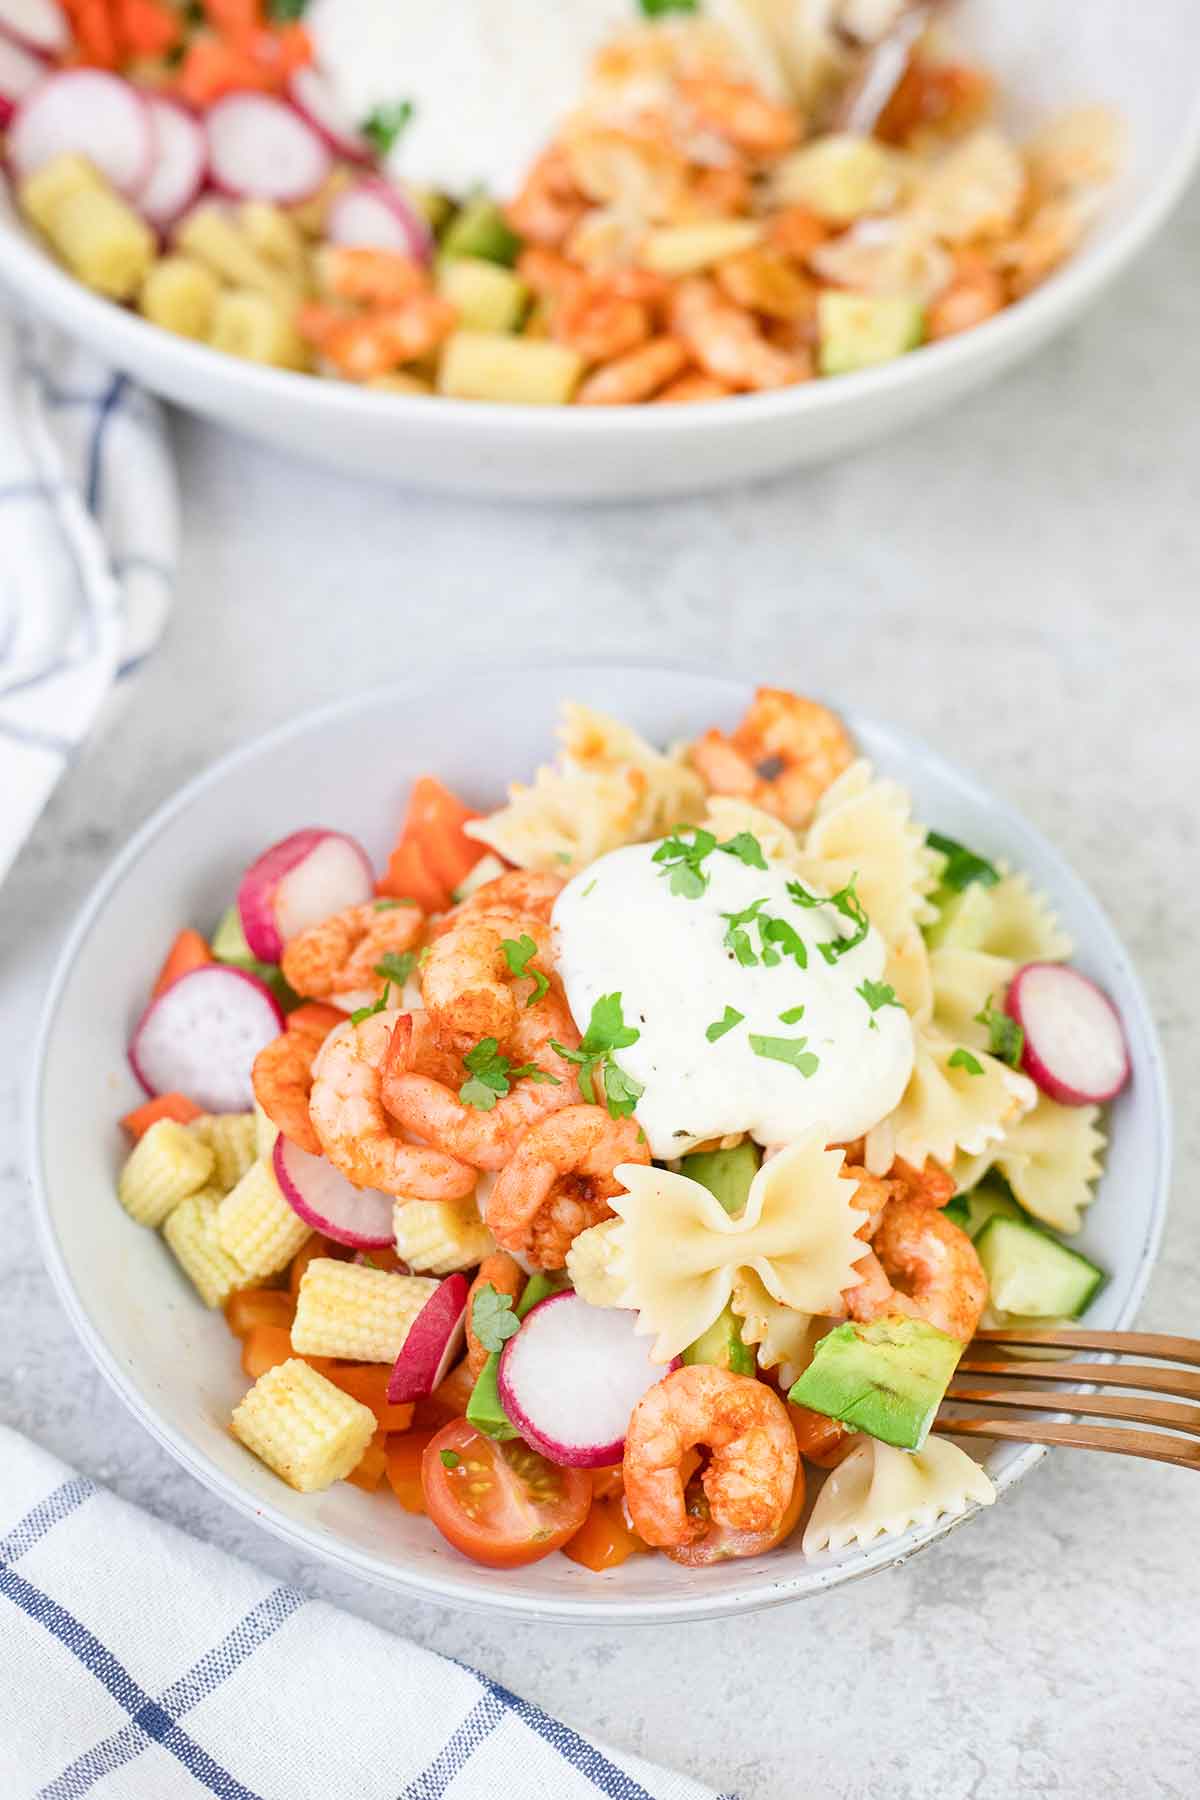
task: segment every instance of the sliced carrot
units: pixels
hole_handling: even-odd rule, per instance
[[[290,1031],[302,1031],[325,1035],[337,1025],[345,1022],[347,1014],[335,1007],[317,1001],[306,1001],[288,1013],[285,1028]]]
[[[485,848],[463,832],[463,825],[481,816],[448,790],[436,777],[425,775],[413,784],[400,842],[416,842],[427,867],[445,887],[452,890],[460,883],[485,853]]]
[[[387,1466],[386,1434],[380,1429],[372,1438],[358,1465],[345,1479],[366,1492],[376,1492],[385,1474]]]
[[[184,1094],[174,1091],[152,1098],[123,1116],[120,1122],[124,1130],[136,1141],[155,1123],[164,1118],[171,1119],[184,1124],[201,1115],[201,1109]]]
[[[433,1427],[390,1436],[387,1443],[386,1472],[389,1485],[400,1504],[408,1513],[421,1514],[426,1512],[421,1477],[421,1464],[424,1450],[440,1428]]]
[[[387,1385],[392,1372],[391,1365],[367,1365],[339,1364],[327,1370],[329,1379],[344,1392],[368,1407],[374,1412],[381,1429],[391,1432],[404,1432],[412,1425],[414,1409],[412,1403],[394,1404],[387,1401]]]
[[[411,899],[426,912],[444,911],[450,903],[450,887],[431,871],[420,847],[415,841],[402,839],[391,853],[386,870],[378,885],[378,891],[385,896]]]
[[[175,48],[182,38],[182,20],[178,11],[164,0],[113,0],[116,30],[124,56],[135,58],[158,58]]]
[[[237,91],[271,89],[271,80],[251,51],[240,45],[226,42],[214,36],[202,34],[192,39],[177,74],[174,89],[182,99],[198,109],[207,108],[225,95]]]
[[[64,0],[72,30],[77,61],[91,66],[114,69],[119,61],[119,48],[113,16],[106,0]]]
[[[180,977],[214,961],[209,946],[200,933],[189,927],[179,932],[172,945],[155,981],[151,996],[155,998]]]
[[[313,49],[311,40],[304,26],[297,20],[278,27],[274,34],[278,47],[281,72],[285,77],[313,61]]]
[[[271,1326],[290,1331],[295,1312],[295,1302],[292,1294],[280,1289],[248,1288],[232,1294],[224,1307],[226,1321],[232,1333],[239,1338],[245,1338],[258,1326]]]
[[[209,23],[216,32],[224,38],[236,41],[250,36],[262,27],[263,20],[261,0],[203,0],[203,11]]]
[[[243,1371],[252,1381],[256,1381],[270,1369],[288,1360],[293,1354],[289,1330],[285,1327],[266,1323],[255,1325],[243,1340],[241,1361]]]
[[[630,1528],[625,1520],[621,1501],[613,1499],[595,1499],[582,1527],[563,1547],[563,1555],[594,1572],[619,1566],[635,1554],[646,1551],[648,1547]]]

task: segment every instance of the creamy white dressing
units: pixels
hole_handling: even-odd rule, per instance
[[[912,1022],[900,1006],[886,1005],[873,1012],[857,988],[883,976],[886,947],[875,930],[830,965],[816,948],[852,929],[831,907],[801,908],[788,895],[786,867],[751,868],[732,855],[716,851],[702,864],[710,885],[699,899],[674,895],[650,844],[624,848],[604,856],[567,884],[554,908],[558,963],[573,1017],[583,1032],[599,997],[620,992],[625,1022],[641,1035],[614,1060],[645,1089],[635,1110],[655,1158],[673,1159],[701,1140],[744,1130],[765,1145],[789,1144],[820,1123],[829,1142],[846,1142],[863,1134],[897,1105],[913,1068]],[[808,947],[807,969],[786,955],[775,965],[741,966],[725,943],[728,914],[742,911],[764,897],[763,915],[787,920]],[[803,1049],[818,1060],[812,1073],[755,1052],[750,1035],[807,1042]],[[712,1043],[705,1034],[729,1006],[744,1017]],[[779,1014],[804,1006],[801,1020],[784,1024]],[[751,946],[760,950],[760,934],[750,927]]]

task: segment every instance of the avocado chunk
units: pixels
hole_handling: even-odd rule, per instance
[[[818,298],[819,367],[822,375],[830,376],[854,372],[890,361],[920,344],[924,334],[924,310],[919,302],[903,295],[869,296],[828,288]]]
[[[865,1324],[850,1322],[837,1326],[818,1342],[812,1363],[789,1391],[788,1399],[899,1448],[916,1451],[922,1447],[963,1350],[963,1344],[923,1321],[898,1316]]]
[[[521,246],[520,240],[509,228],[500,208],[487,195],[477,195],[466,202],[446,227],[440,241],[441,253],[446,256],[473,257],[508,266],[514,264]]]
[[[733,1148],[695,1152],[684,1157],[681,1162],[681,1172],[707,1188],[729,1215],[736,1215],[744,1209],[751,1185],[761,1163],[761,1152],[756,1144],[748,1138]]]
[[[253,956],[246,941],[238,908],[232,905],[222,916],[210,944],[213,957],[219,962],[239,968],[254,975],[268,986],[285,1009],[289,1009],[299,1004],[299,999],[284,978],[279,966],[262,962]]]
[[[438,292],[455,307],[460,325],[469,330],[504,333],[518,329],[527,307],[530,291],[512,270],[484,258],[457,254],[440,257],[436,275]]]
[[[993,1217],[1002,1216],[1029,1224],[1028,1216],[1012,1196],[1007,1187],[998,1176],[993,1174],[984,1178],[975,1188],[954,1197],[944,1210],[943,1216],[959,1226],[972,1240],[976,1239]]]
[[[756,1373],[756,1361],[753,1349],[743,1342],[738,1319],[728,1304],[709,1328],[693,1343],[683,1351],[682,1360],[685,1365],[708,1364],[723,1368],[737,1374],[752,1376]]]
[[[483,1434],[497,1441],[506,1441],[519,1436],[504,1411],[498,1391],[498,1371],[501,1352],[491,1352],[473,1388],[465,1414],[467,1421]],[[542,1300],[568,1285],[564,1278],[544,1271],[538,1271],[531,1275],[519,1300],[513,1308],[516,1317],[521,1320]]]

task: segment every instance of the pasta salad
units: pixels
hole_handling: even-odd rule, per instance
[[[835,712],[785,690],[759,688],[740,723],[667,748],[578,703],[563,706],[558,753],[484,816],[430,775],[415,782],[398,840],[381,874],[355,839],[329,827],[297,830],[259,854],[210,938],[183,927],[130,1040],[130,1064],[150,1097],[121,1121],[132,1142],[117,1193],[131,1219],[157,1231],[206,1306],[223,1309],[250,1385],[231,1417],[235,1437],[283,1480],[306,1494],[344,1479],[427,1516],[455,1550],[491,1567],[516,1567],[558,1551],[594,1572],[656,1550],[689,1567],[768,1551],[798,1532],[805,1555],[870,1542],[993,1499],[989,1476],[946,1434],[955,1367],[979,1326],[1078,1318],[1105,1275],[1069,1243],[1092,1199],[1104,1143],[1102,1109],[1130,1077],[1122,1024],[1104,992],[1070,964],[1071,940],[1024,874],[915,820],[908,791],[864,761]]]

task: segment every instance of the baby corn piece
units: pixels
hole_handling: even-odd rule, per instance
[[[207,1307],[214,1308],[222,1304],[234,1290],[250,1285],[253,1280],[221,1247],[217,1234],[216,1217],[223,1194],[218,1188],[206,1188],[181,1201],[172,1211],[163,1226],[163,1237]]]
[[[218,1240],[223,1250],[253,1277],[261,1280],[282,1270],[311,1235],[311,1228],[293,1211],[281,1193],[270,1162],[259,1159],[222,1200],[217,1219]]]
[[[74,275],[85,285],[113,299],[128,300],[136,294],[155,259],[156,241],[149,227],[88,162],[78,156],[56,157],[22,184],[18,196],[20,204]]]
[[[238,224],[248,245],[270,265],[278,269],[299,288],[307,290],[310,285],[309,254],[303,233],[297,223],[278,207],[261,200],[250,200],[240,206],[237,213]]]
[[[257,1158],[257,1122],[254,1113],[232,1114],[205,1114],[191,1121],[187,1128],[212,1149],[214,1155],[213,1184],[223,1196],[231,1191],[248,1171]]]
[[[276,1366],[261,1376],[232,1413],[232,1429],[237,1438],[296,1491],[316,1492],[345,1477],[356,1467],[377,1427],[374,1412],[342,1391],[306,1363],[294,1357]]]
[[[209,335],[221,284],[211,269],[195,259],[184,255],[169,255],[156,262],[147,275],[138,298],[138,308],[149,321],[175,333],[195,340],[204,341]]]
[[[390,1363],[397,1357],[416,1317],[439,1284],[436,1280],[379,1270],[363,1265],[318,1257],[309,1262],[301,1280],[292,1332],[292,1346],[298,1354],[334,1357],[363,1362]]]
[[[762,237],[762,225],[756,220],[720,219],[652,229],[643,238],[638,255],[640,266],[665,275],[680,276],[697,272],[752,248]]]
[[[396,1203],[394,1210],[395,1243],[398,1254],[414,1271],[440,1276],[473,1267],[495,1248],[494,1238],[479,1214],[473,1198],[461,1203],[414,1200]]]
[[[213,348],[263,365],[303,371],[309,365],[309,352],[294,323],[295,301],[290,299],[286,301],[247,288],[226,290],[218,296],[208,339]]]
[[[256,250],[222,209],[213,205],[202,205],[190,213],[174,231],[175,248],[206,266],[222,281],[238,289],[247,289],[273,298],[281,307],[294,308],[300,295],[297,284]]]
[[[117,1182],[118,1199],[130,1217],[140,1224],[157,1229],[181,1201],[204,1187],[211,1177],[215,1160],[213,1150],[175,1121],[161,1118],[145,1132],[128,1157]]]
[[[254,1111],[257,1156],[270,1162],[279,1131],[260,1104],[256,1100]]]
[[[21,209],[37,228],[49,237],[57,209],[67,200],[82,192],[96,193],[105,190],[105,179],[90,161],[76,154],[66,153],[53,158],[21,183],[18,196]]]

